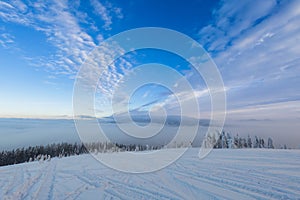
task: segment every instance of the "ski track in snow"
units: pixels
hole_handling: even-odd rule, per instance
[[[59,159],[55,158],[48,162],[34,162],[2,167],[0,169],[0,199],[7,200],[40,199],[151,199],[264,199],[300,199],[300,150],[268,150],[264,149],[230,150],[215,150],[203,160],[197,158],[198,149],[191,149],[181,158],[166,168],[155,172],[143,174],[133,174],[118,172],[101,164],[89,155],[82,155]],[[122,153],[112,153],[112,158],[116,155]],[[177,150],[171,148],[170,153]]]

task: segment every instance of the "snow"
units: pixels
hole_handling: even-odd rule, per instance
[[[198,149],[190,149],[178,161],[163,169],[152,173],[136,174],[124,173],[111,169],[100,163],[90,155],[82,155],[59,159],[54,157],[50,162],[33,162],[10,166],[0,167],[0,199],[125,199],[300,199],[300,150],[237,149],[227,149],[213,150],[206,158],[199,160],[198,155]],[[125,153],[110,153],[109,156],[113,159],[120,158]],[[177,149],[165,149],[166,152],[172,154]],[[119,164],[126,165],[125,158]],[[132,159],[126,162],[134,162]]]

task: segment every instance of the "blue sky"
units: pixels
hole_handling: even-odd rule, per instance
[[[219,69],[225,84],[227,97],[227,121],[262,121],[279,120],[284,121],[293,120],[295,125],[300,119],[300,53],[300,1],[198,1],[160,1],[156,0],[146,1],[104,1],[100,0],[78,1],[62,1],[58,0],[48,1],[6,0],[0,2],[0,85],[1,89],[0,108],[0,117],[72,117],[72,96],[74,80],[81,65],[93,49],[103,40],[117,33],[134,28],[151,26],[169,28],[183,33],[198,41],[212,57]],[[156,62],[165,64],[177,70],[189,78],[194,85],[201,103],[200,107],[205,112],[209,104],[209,96],[201,77],[193,77],[188,63],[165,52],[151,50],[132,53],[113,65],[114,70],[107,72],[106,78],[100,81],[99,94],[110,94],[116,81],[122,74],[118,72],[124,66],[129,68],[143,63]],[[149,109],[149,103],[162,105],[170,96],[170,92],[165,88],[153,85],[149,85],[142,88],[132,96],[132,109],[138,108],[142,111]],[[100,116],[105,106],[103,100],[96,106]],[[108,116],[110,111],[104,111]]]

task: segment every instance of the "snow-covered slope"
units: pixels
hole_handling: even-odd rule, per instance
[[[113,170],[102,165],[89,155],[83,155],[59,159],[55,158],[48,162],[35,162],[3,167],[0,168],[0,199],[123,199],[300,199],[300,150],[265,150],[260,149],[234,150],[215,150],[203,160],[199,160],[197,156],[197,149],[191,149],[179,160],[168,167],[154,173],[140,174],[127,174]],[[117,157],[119,153],[113,153],[111,158]],[[166,150],[171,152],[175,150]]]

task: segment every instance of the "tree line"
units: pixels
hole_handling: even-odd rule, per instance
[[[230,133],[224,131],[220,133],[212,133],[207,135],[206,140],[204,140],[203,144],[205,147],[222,148],[265,148],[274,149],[273,141],[270,137],[266,140],[260,137],[255,136],[253,139],[248,135],[248,137],[244,138],[245,137],[241,137],[237,134],[236,136],[232,137]]]
[[[137,151],[154,150],[162,148],[158,146],[140,145],[133,144],[127,145],[115,143],[105,142],[92,142],[90,143],[73,143],[75,144],[67,143],[57,143],[49,144],[45,146],[39,145],[41,146],[33,146],[35,147],[30,146],[26,148],[19,148],[11,150],[8,150],[0,152],[0,166],[10,165],[27,162],[36,161],[46,161],[44,160],[50,161],[54,157],[65,157],[89,153],[104,153],[108,152],[131,151]]]
[[[129,145],[107,142],[92,142],[90,143],[76,143],[72,144],[70,143],[59,143],[49,144],[45,146],[30,146],[26,148],[19,148],[0,152],[0,166],[10,165],[15,164],[34,161],[43,161],[45,160],[50,161],[54,157],[64,157],[83,154],[90,153],[102,153],[111,152],[132,151],[136,151],[155,150],[163,148],[171,148],[192,147],[191,141],[188,145],[179,145],[171,146],[167,145],[153,146],[145,145],[129,144]],[[206,138],[203,142],[204,147],[215,148],[267,148],[274,149],[273,141],[270,137],[266,140],[260,137],[255,136],[253,139],[248,135],[248,137],[241,137],[238,135],[232,137],[230,133],[224,131],[220,133],[213,133],[207,134]]]

